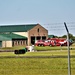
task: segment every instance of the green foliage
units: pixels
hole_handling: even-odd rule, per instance
[[[69,34],[69,38],[72,39],[75,37],[70,33]],[[62,38],[67,38],[67,34],[65,35],[63,35]]]

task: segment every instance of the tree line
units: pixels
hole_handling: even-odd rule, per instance
[[[75,41],[75,36],[72,35],[74,34],[69,33],[69,39],[73,39],[71,40]],[[54,37],[59,38],[67,38],[67,35],[64,35],[60,37],[56,36]]]

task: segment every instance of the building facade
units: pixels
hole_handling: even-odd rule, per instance
[[[0,43],[2,47],[9,47],[23,45],[31,45],[35,44],[35,41],[38,40],[44,40],[48,38],[48,30],[43,27],[39,24],[30,24],[26,25],[14,25],[0,26],[0,39],[1,43]]]

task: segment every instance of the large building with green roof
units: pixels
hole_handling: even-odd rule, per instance
[[[5,25],[1,26],[0,27],[0,47],[8,47],[19,46],[24,45],[25,46],[34,44],[36,40],[44,40],[48,38],[48,30],[43,27],[39,24],[28,24],[24,25],[7,25],[3,26]]]

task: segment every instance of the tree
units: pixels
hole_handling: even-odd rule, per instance
[[[62,38],[67,38],[67,35],[63,35]]]
[[[72,39],[75,37],[70,33],[69,34],[69,38]],[[62,38],[67,38],[67,35],[63,35]]]

